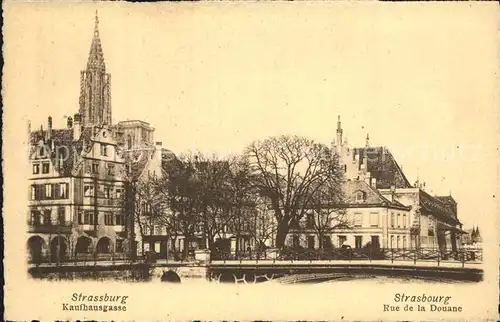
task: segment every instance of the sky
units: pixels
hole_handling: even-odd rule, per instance
[[[47,116],[53,116],[54,127],[65,127],[67,117],[77,112],[80,70],[85,68],[94,28],[94,16],[97,9],[100,22],[100,33],[107,70],[113,76],[111,86],[113,121],[142,119],[156,128],[155,139],[177,154],[192,150],[220,154],[237,153],[254,140],[282,134],[297,134],[328,144],[334,139],[338,114],[350,145],[362,147],[369,132],[372,146],[385,146],[391,150],[411,183],[420,178],[432,194],[447,195],[451,192],[459,204],[459,217],[467,228],[475,224],[488,228],[496,214],[497,173],[496,169],[498,121],[495,72],[498,64],[498,16],[491,4],[476,5],[473,11],[468,4],[458,4],[444,11],[439,3],[432,7],[420,4],[340,3],[307,4],[277,2],[257,5],[241,3],[223,5],[175,3],[138,8],[132,4],[99,4],[25,6],[11,5],[6,14],[11,32],[6,37],[10,47],[6,51],[7,103],[8,130],[15,132],[14,124],[20,125],[21,135],[13,137],[20,142],[29,119],[33,128],[47,125]]]

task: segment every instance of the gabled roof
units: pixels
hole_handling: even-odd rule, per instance
[[[53,129],[49,140],[46,139],[47,131],[39,130],[30,133],[30,155],[36,152],[36,149],[40,141],[43,141],[48,153],[49,153],[51,162],[58,170],[61,176],[70,176],[74,166],[75,155],[79,155],[91,137],[91,128],[83,128],[80,138],[76,141],[73,141],[73,129]],[[59,163],[59,157],[63,160],[62,167]]]
[[[360,180],[351,180],[343,182],[344,200],[344,204],[350,207],[357,206],[373,206],[388,207],[408,210],[410,207],[405,206],[399,202],[394,200],[392,201],[386,198],[376,189],[369,185],[365,182]],[[360,201],[356,200],[356,194],[361,191],[364,195],[364,199]]]
[[[384,147],[366,147],[364,148],[354,148],[353,159],[354,161],[355,156],[359,154],[359,164],[362,165],[365,158],[367,159],[367,171],[370,172],[370,176],[376,178],[377,182],[376,184],[378,189],[387,189],[392,187],[390,186],[395,186],[395,188],[410,188],[412,186],[406,177],[390,151]]]

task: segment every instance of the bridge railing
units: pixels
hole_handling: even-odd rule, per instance
[[[443,251],[438,249],[422,248],[418,249],[394,248],[342,248],[320,249],[285,248],[278,251],[276,255],[272,256],[267,252],[240,252],[216,254],[212,254],[212,260],[234,261],[235,260],[242,262],[246,260],[255,260],[292,261],[375,261],[388,260],[392,262],[405,261],[436,262],[438,266],[443,261],[449,262],[462,263],[462,267],[465,263],[477,263],[483,261],[482,249],[473,251],[465,249]]]
[[[129,255],[125,253],[78,253],[72,256],[61,256],[61,257],[46,255],[34,257],[28,259],[28,264],[41,265],[41,264],[64,265],[97,265],[104,262],[108,262],[112,264],[117,262],[130,261],[131,259]]]

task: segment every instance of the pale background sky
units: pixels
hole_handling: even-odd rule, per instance
[[[459,204],[459,216],[466,226],[484,223],[494,215],[496,182],[496,132],[497,126],[495,72],[497,64],[496,17],[484,14],[492,7],[484,4],[484,10],[470,10],[467,5],[457,6],[446,12],[414,3],[412,12],[393,5],[391,12],[382,5],[325,4],[322,8],[303,6],[299,12],[294,4],[282,5],[281,10],[265,11],[239,4],[230,5],[227,10],[213,5],[197,6],[185,3],[151,7],[138,13],[132,5],[85,5],[49,10],[42,6],[35,7],[28,21],[19,15],[9,21],[20,32],[9,40],[16,77],[6,85],[23,91],[15,97],[15,108],[21,119],[32,121],[32,127],[46,126],[48,114],[53,117],[55,127],[65,127],[65,117],[78,111],[79,74],[86,64],[94,27],[94,11],[99,8],[100,32],[107,69],[112,76],[112,98],[113,120],[143,119],[156,128],[155,139],[178,154],[190,149],[222,154],[239,152],[253,140],[284,133],[303,135],[327,144],[335,137],[337,115],[341,115],[344,131],[351,145],[363,146],[366,133],[370,134],[372,145],[384,145],[392,151],[412,184],[418,176],[433,193],[447,195],[451,191]]]

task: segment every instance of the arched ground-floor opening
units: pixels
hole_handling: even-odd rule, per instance
[[[75,257],[82,260],[85,259],[90,259],[93,255],[93,251],[92,242],[91,238],[85,236],[81,236],[77,239],[75,247]]]
[[[28,251],[28,261],[34,263],[40,263],[43,259],[43,255],[45,247],[45,242],[42,237],[38,236],[33,236],[28,239],[27,245]]]
[[[112,244],[110,238],[106,237],[101,237],[97,243],[96,250],[97,253],[100,254],[108,254],[112,252]]]
[[[163,274],[161,277],[161,281],[164,282],[175,283],[179,283],[181,282],[181,278],[180,277],[176,272],[172,271],[168,271],[164,273]]]
[[[92,252],[92,241],[89,237],[83,236],[82,236],[77,239],[77,240],[75,248],[75,253],[78,254],[87,254]]]
[[[50,244],[50,248],[51,262],[57,262],[62,261],[67,259],[67,253],[68,249],[67,242],[65,238],[61,236],[58,236],[53,238]]]

